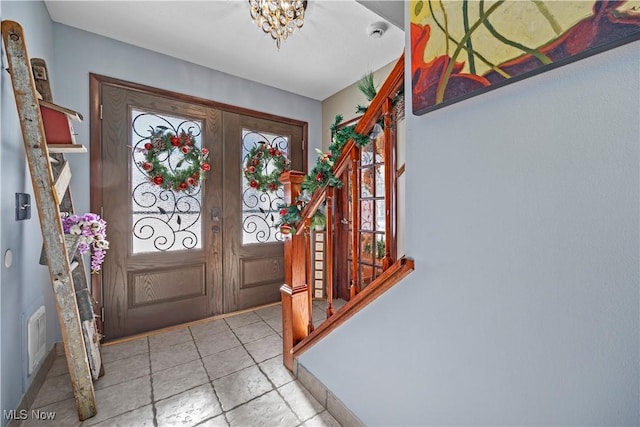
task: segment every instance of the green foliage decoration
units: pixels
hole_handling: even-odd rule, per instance
[[[343,121],[343,115],[337,114],[330,128],[331,130],[332,140],[327,154],[317,150],[319,155],[314,167],[303,180],[301,187],[303,194],[307,196],[326,186],[338,188],[342,187],[342,181],[334,175],[332,170],[335,160],[339,157],[348,141],[352,138],[357,146],[362,147],[368,144],[370,140],[369,136],[360,134],[355,131],[356,125],[340,126]],[[303,198],[299,198],[290,205],[283,204],[279,206],[281,218],[279,225],[293,226],[302,219],[300,214],[306,202]],[[377,93],[373,79],[373,73],[369,72],[359,82],[358,87],[368,100],[372,101]],[[403,94],[401,90],[394,99],[394,103],[403,101]],[[356,113],[365,113],[368,107],[356,106]]]
[[[264,192],[269,191],[276,191],[282,184],[279,180],[280,175],[284,172],[290,170],[290,161],[278,148],[270,146],[264,142],[260,142],[249,151],[246,158],[246,162],[244,166],[244,175],[249,183],[250,187]],[[269,165],[273,166],[271,172],[265,173]]]
[[[286,204],[282,204],[278,205],[280,217],[280,223],[278,224],[281,228],[284,227],[289,227],[292,233],[296,233],[295,226],[302,218],[301,213],[303,208],[303,204],[300,200],[295,203],[290,205]]]
[[[305,176],[301,185],[301,189],[306,191],[310,194],[312,194],[319,188],[327,186],[339,188],[343,185],[340,179],[336,178],[332,171],[332,168],[334,164],[334,155],[330,153],[323,153],[318,150],[319,154],[316,164],[309,174]]]
[[[210,170],[210,165],[207,161],[209,152],[206,147],[201,149],[196,146],[196,140],[191,132],[181,131],[179,135],[169,132],[167,127],[159,126],[150,130],[149,141],[144,144],[144,149],[140,149],[144,154],[144,161],[138,162],[142,172],[148,176],[150,182],[165,189],[172,190],[178,192],[185,191],[189,193],[193,192],[205,178],[205,173]],[[177,161],[175,166],[171,166],[168,161],[176,153],[182,153],[182,158]]]
[[[377,90],[374,83],[373,76],[373,72],[369,72],[361,78],[358,84],[358,88],[363,94],[370,103],[375,97],[377,93]],[[368,108],[367,106],[357,105],[356,108],[356,113],[360,114],[364,114]]]

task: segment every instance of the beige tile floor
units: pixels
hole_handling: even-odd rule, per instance
[[[106,374],[94,384],[98,412],[96,416],[82,423],[78,421],[64,356],[57,357],[31,409],[56,413],[54,421],[29,419],[22,422],[22,427],[35,426],[174,426],[339,426],[338,422],[311,395],[282,364],[282,332],[281,309],[279,304],[232,316],[104,347],[101,351]],[[314,301],[314,324],[320,324],[324,318],[325,301]]]

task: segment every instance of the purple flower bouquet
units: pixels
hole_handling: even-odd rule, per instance
[[[105,252],[109,247],[109,243],[106,239],[106,222],[98,215],[91,213],[87,213],[83,215],[64,215],[62,221],[64,232],[66,234],[80,236],[78,250],[80,254],[84,254],[91,250],[92,255],[91,260],[91,274],[98,273],[104,260]]]

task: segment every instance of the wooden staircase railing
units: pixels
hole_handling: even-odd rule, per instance
[[[414,260],[402,257],[387,269],[369,286],[364,289],[353,298],[349,302],[344,310],[340,310],[315,329],[303,340],[294,346],[292,350],[292,354],[297,357],[313,345],[330,333],[335,328],[343,323],[365,307],[401,280],[407,275],[414,270]]]
[[[357,277],[359,250],[359,237],[354,225],[359,224],[358,209],[351,209],[351,222],[354,226],[351,243],[352,259],[352,281],[350,289],[351,299],[340,311],[340,316],[334,316],[333,299],[333,258],[334,214],[333,209],[334,187],[326,186],[313,194],[301,213],[301,219],[295,226],[295,232],[287,237],[284,242],[285,284],[281,287],[283,322],[283,362],[288,369],[293,370],[294,353],[303,351],[343,321],[350,317],[407,274],[413,270],[413,261],[409,259],[394,260],[395,244],[393,233],[385,232],[385,255],[382,263],[383,273],[362,291],[361,296]],[[312,319],[312,287],[310,245],[310,222],[314,214],[326,200],[326,255],[327,321],[314,331]],[[393,100],[404,84],[404,52],[355,127],[355,132],[361,135],[368,135],[379,120],[383,117],[386,141],[391,135]],[[351,196],[353,207],[357,204],[360,192],[358,163],[360,156],[360,147],[350,138],[334,163],[332,171],[337,178],[341,178],[351,166]],[[290,205],[300,195],[304,172],[290,171],[283,174],[280,179],[284,185],[285,203]],[[395,223],[395,208],[391,192],[395,185],[395,170],[385,167],[386,230],[391,230]],[[390,144],[385,144],[385,159],[391,159],[394,154]]]

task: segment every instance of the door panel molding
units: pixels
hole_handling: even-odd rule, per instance
[[[284,275],[284,256],[274,256],[265,258],[261,257],[257,258],[250,258],[246,257],[240,260],[241,280],[241,289],[246,289],[269,284],[280,278]]]
[[[205,264],[202,263],[193,265],[168,268],[137,271],[129,273],[129,308],[135,308],[162,302],[169,302],[201,296],[206,296],[205,278],[206,272],[206,268]],[[174,284],[177,279],[184,281],[187,287],[182,289],[182,293],[178,293]]]

